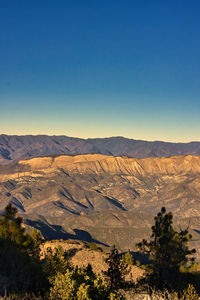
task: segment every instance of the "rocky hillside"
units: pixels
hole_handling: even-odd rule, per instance
[[[139,159],[133,158],[108,156],[96,154],[87,154],[89,155],[43,157],[29,159],[0,166],[0,209],[3,209],[9,201],[16,206],[28,225],[38,228],[46,238],[68,238],[89,241],[94,241],[103,245],[111,245],[115,243],[120,249],[133,249],[136,241],[148,236],[155,215],[163,205],[173,212],[177,225],[185,226],[189,224],[195,238],[194,245],[199,246],[200,218],[200,156],[176,156],[172,157]]]
[[[16,136],[0,135],[0,163],[5,163],[14,160],[26,159],[28,158],[42,156],[66,154],[71,154],[75,155],[79,154],[96,153],[106,155],[120,156],[125,155],[131,157],[141,158],[152,157],[156,157],[178,155],[200,155],[200,142],[182,143],[170,143],[158,141],[152,142],[129,139],[121,137],[102,138],[92,139],[83,139],[64,136],[48,136],[44,135],[32,136],[29,135],[25,136]]]
[[[73,266],[86,267],[90,264],[92,268],[95,273],[104,276],[103,272],[107,271],[108,266],[105,260],[110,252],[111,249],[102,249],[100,246],[98,250],[93,250],[89,248],[88,244],[78,241],[66,240],[68,241],[52,240],[53,241],[48,241],[41,245],[41,257],[43,257],[48,251],[50,249],[54,252],[56,248],[60,247],[64,250]],[[126,276],[126,280],[130,281],[132,280],[136,282],[140,278],[145,275],[144,269],[140,268],[135,265],[129,265],[127,270],[129,271]]]

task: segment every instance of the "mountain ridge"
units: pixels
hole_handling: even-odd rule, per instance
[[[31,135],[20,136],[14,135],[6,135],[2,134],[0,137],[0,163],[2,164],[11,161],[16,161],[33,157],[52,155],[71,154],[69,155],[86,154],[90,154],[94,153],[106,155],[136,157],[136,158],[159,157],[178,155],[200,155],[200,142],[179,143],[175,143],[159,141],[144,141],[121,137],[99,138],[93,138],[84,139],[65,136]]]
[[[199,199],[200,183],[200,156],[187,155],[157,158],[145,158],[141,159],[97,154],[87,154],[85,155],[65,155],[42,157],[38,157],[0,165],[0,210],[3,210],[8,202],[16,206],[27,224],[38,228],[46,238],[74,238],[82,239],[86,237],[89,241],[95,240],[108,245],[115,243],[121,248],[132,249],[134,243],[147,236],[152,225],[153,218],[163,205],[167,211],[171,211],[180,222],[181,226],[191,224],[195,239],[199,240],[200,216],[200,203]],[[196,242],[195,247],[200,247],[200,242]]]
[[[7,171],[9,177],[10,172],[14,175],[19,176],[20,173],[32,174],[34,171],[41,170],[48,173],[50,169],[55,169],[64,168],[65,172],[94,173],[103,173],[131,175],[137,175],[166,174],[171,174],[171,175],[179,173],[200,173],[200,156],[185,155],[165,157],[147,158],[140,159],[123,156],[110,156],[99,154],[84,154],[80,155],[62,155],[42,157],[36,157],[15,162],[2,166],[0,170],[0,177],[2,172],[5,177]]]

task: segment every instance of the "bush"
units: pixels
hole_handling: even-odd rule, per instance
[[[132,254],[130,252],[126,252],[122,257],[125,263],[125,264],[129,265],[133,265],[133,263],[134,263]]]
[[[88,248],[91,250],[98,251],[98,248],[96,244],[97,243],[91,242],[89,243],[88,244]]]
[[[73,299],[82,300],[104,300],[111,299],[115,300],[119,299],[115,294],[110,292],[107,287],[99,276],[93,273],[90,267],[88,268],[83,268],[67,269],[65,274],[57,273],[52,282],[52,286],[50,290],[50,299],[65,300]]]

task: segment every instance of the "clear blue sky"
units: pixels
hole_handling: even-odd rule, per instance
[[[200,4],[200,0],[145,0],[34,0],[0,0],[0,133],[15,134],[50,134],[86,137],[122,136],[138,139],[176,141],[200,140]]]

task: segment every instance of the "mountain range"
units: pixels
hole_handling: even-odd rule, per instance
[[[30,135],[23,136],[11,135],[6,135],[2,134],[0,137],[0,164],[12,161],[34,157],[65,154],[72,155],[93,153],[106,155],[135,157],[135,158],[158,157],[178,155],[200,155],[200,142],[180,143],[173,143],[158,141],[151,142],[147,141],[130,139],[122,137],[118,137],[87,139],[76,138],[64,136],[56,136],[38,135],[34,136]]]
[[[60,238],[65,239],[69,238],[96,242],[105,245],[111,245],[115,243],[120,249],[134,249],[134,244],[149,235],[155,214],[164,206],[173,213],[176,226],[185,227],[189,226],[194,238],[193,243],[196,249],[200,249],[199,235],[200,231],[200,156],[188,155],[165,157],[143,158],[144,159],[97,154],[85,154],[83,155],[63,155],[31,158],[0,165],[0,207],[1,211],[9,201],[17,207],[26,224],[39,229],[45,238],[50,239]]]

